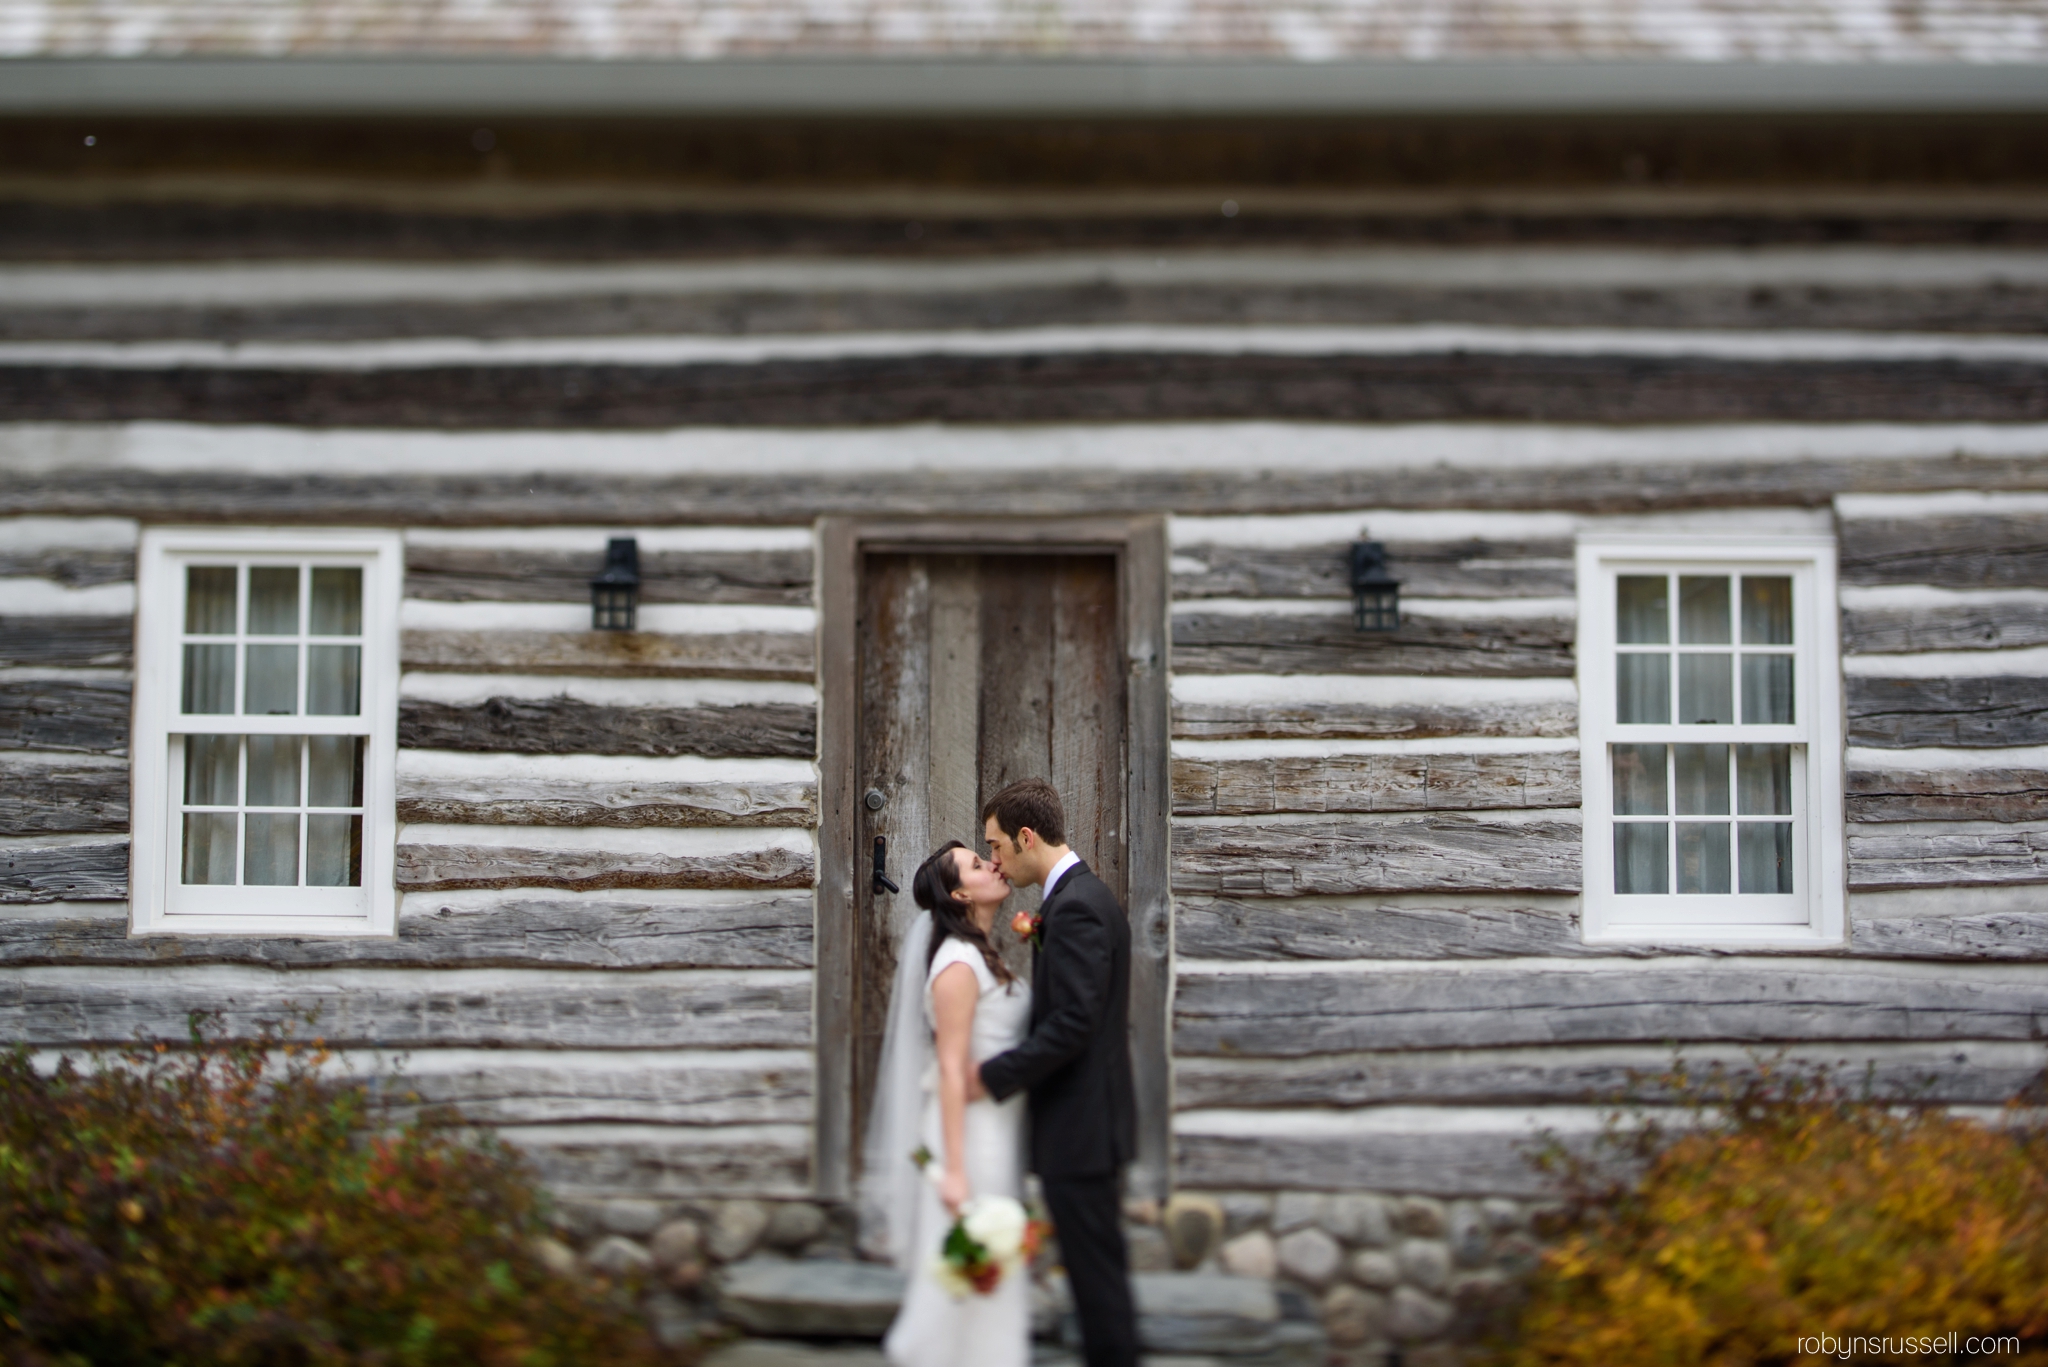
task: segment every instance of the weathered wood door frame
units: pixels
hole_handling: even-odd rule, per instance
[[[1030,521],[821,519],[817,563],[820,804],[818,881],[816,897],[814,1032],[816,1056],[813,1172],[820,1197],[841,1201],[851,1196],[855,1033],[849,989],[854,951],[855,878],[863,875],[856,808],[860,670],[856,632],[863,555],[871,552],[946,553],[1113,554],[1117,560],[1126,671],[1128,744],[1125,792],[1130,923],[1133,935],[1131,1015],[1139,1133],[1132,1194],[1163,1197],[1171,1181],[1169,1027],[1171,951],[1167,528],[1164,516]]]

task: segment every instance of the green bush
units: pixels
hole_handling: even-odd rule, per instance
[[[0,1360],[27,1367],[139,1364],[179,1367],[478,1364],[487,1367],[654,1363],[660,1359],[628,1306],[599,1287],[550,1275],[530,1249],[542,1229],[537,1190],[516,1154],[441,1123],[384,1126],[363,1086],[334,1079],[324,1050],[273,1028],[263,1040],[228,1042],[197,1018],[188,1044],[154,1043],[84,1071],[67,1059],[53,1072],[38,1073],[24,1048],[0,1054]]]
[[[1658,1090],[1678,1102],[1692,1123],[1663,1127],[1641,1123],[1641,1113],[1609,1128],[1605,1144],[1574,1156],[1554,1146],[1546,1156],[1571,1195],[1563,1226],[1536,1273],[1507,1362],[1517,1367],[1721,1367],[1842,1361],[2048,1361],[2048,1145],[2038,1131],[1993,1126],[1845,1088],[1827,1074],[1764,1064],[1743,1073],[1669,1074]],[[1967,1355],[1969,1338],[2010,1336],[2005,1352]]]

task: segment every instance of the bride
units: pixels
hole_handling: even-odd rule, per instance
[[[979,1063],[1018,1044],[1027,1032],[1030,989],[1006,968],[989,938],[992,922],[1012,887],[994,867],[956,840],[930,856],[913,876],[912,895],[924,912],[910,926],[901,945],[875,1100],[864,1151],[863,1206],[867,1220],[907,1279],[905,1299],[883,1345],[893,1367],[1024,1367],[1029,1358],[1029,1278],[1019,1271],[1006,1276],[992,1293],[954,1299],[930,1271],[959,1207],[974,1196],[1022,1197],[1024,1095],[1002,1102],[967,1100],[969,1076]],[[911,1155],[922,1147],[932,1158],[922,1173]]]

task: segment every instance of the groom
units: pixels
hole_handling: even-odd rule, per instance
[[[1134,1153],[1135,1107],[1127,1034],[1131,941],[1125,912],[1112,891],[1066,846],[1062,805],[1055,789],[1044,779],[1024,779],[999,791],[984,806],[985,836],[998,870],[1015,886],[1042,884],[1041,930],[1033,967],[1030,1033],[1018,1046],[981,1064],[979,1086],[998,1101],[1028,1089],[1031,1156],[1055,1228],[1082,1330],[1086,1367],[1137,1367],[1138,1342],[1121,1220],[1120,1172]]]

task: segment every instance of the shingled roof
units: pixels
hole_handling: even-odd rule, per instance
[[[1292,0],[707,0],[115,0],[5,0],[0,3],[0,56],[19,58],[330,57],[467,57],[605,60],[842,59],[1250,60],[1307,63],[1391,61],[1556,60],[1851,64],[2040,62],[2048,58],[2048,0]]]

